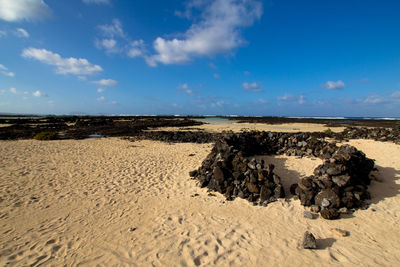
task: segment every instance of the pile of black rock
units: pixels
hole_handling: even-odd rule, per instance
[[[212,190],[224,194],[228,200],[232,200],[237,197],[243,198],[255,203],[266,205],[270,202],[276,201],[276,199],[285,197],[284,189],[280,181],[280,177],[273,173],[274,165],[271,164],[267,165],[263,160],[247,159],[244,153],[233,146],[228,144],[228,139],[224,139],[217,142],[211,152],[203,162],[202,166],[197,170],[190,172],[190,175],[197,178],[200,182],[200,187],[207,187]]]
[[[225,195],[228,201],[238,197],[246,199],[256,205],[264,205],[286,196],[279,177],[273,172],[274,165],[268,164],[262,160],[257,160],[252,156],[259,155],[286,154],[291,155],[317,157],[324,159],[324,163],[316,168],[313,176],[301,179],[298,184],[291,185],[291,193],[298,196],[303,206],[311,206],[312,211],[319,212],[324,219],[336,219],[347,209],[355,209],[363,206],[363,200],[370,198],[367,188],[370,182],[369,174],[374,168],[373,160],[366,158],[365,154],[353,147],[348,145],[339,147],[335,144],[324,141],[319,133],[303,133],[297,134],[262,132],[247,132],[239,134],[231,134],[218,140],[211,152],[203,162],[200,169],[190,172],[190,175],[199,181],[201,187],[207,187],[211,190]]]
[[[339,140],[348,139],[370,139],[378,141],[391,141],[395,143],[400,144],[400,126],[390,128],[374,128],[358,127],[360,128],[352,127],[348,127],[342,132],[334,134],[334,137]]]
[[[348,209],[363,207],[363,201],[371,197],[367,189],[370,182],[369,174],[374,168],[374,164],[373,160],[366,158],[365,154],[353,147],[345,144],[344,146],[338,147],[332,158],[326,160],[323,164],[318,166],[314,171],[314,175],[300,180],[298,184],[293,184],[290,189],[292,194],[296,194],[299,198],[303,206],[311,206],[312,212],[320,212],[321,216],[326,219],[337,219],[340,215],[339,211],[346,213]]]

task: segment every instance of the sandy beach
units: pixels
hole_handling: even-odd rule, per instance
[[[233,123],[213,124],[206,124],[193,126],[181,127],[180,130],[194,131],[198,130],[210,132],[214,132],[231,131],[236,133],[246,131],[255,131],[253,130],[262,131],[289,132],[291,133],[296,132],[319,132],[324,131],[329,129],[333,132],[342,132],[346,127],[328,127],[324,125],[320,124],[310,123],[294,123],[276,124],[254,123],[243,123],[231,122]],[[154,130],[159,131],[176,131],[176,128],[172,127],[161,127]]]
[[[372,195],[370,209],[358,211],[338,220],[331,221],[320,218],[312,220],[302,216],[305,208],[288,193],[287,197],[270,204],[266,207],[256,206],[245,200],[226,201],[224,196],[217,193],[210,196],[206,189],[200,188],[195,180],[190,179],[188,172],[198,168],[214,144],[176,143],[172,144],[150,141],[131,142],[117,138],[51,141],[22,140],[18,141],[0,141],[0,265],[99,266],[302,266],[400,266],[400,145],[368,140],[351,140],[350,144],[361,150],[374,160],[379,172],[378,181],[373,181],[369,189]],[[315,167],[322,163],[320,159],[279,156],[264,156],[266,162],[275,164],[277,174],[281,177],[287,193],[290,185],[301,177],[311,175]],[[300,245],[303,233],[308,230],[316,236],[319,250],[303,250]],[[330,228],[339,228],[350,232],[349,236],[341,237],[332,232]],[[300,126],[280,125],[278,131],[283,127],[296,129]]]

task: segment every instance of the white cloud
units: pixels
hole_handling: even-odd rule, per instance
[[[116,53],[122,53],[126,54],[130,58],[140,57],[144,57],[146,52],[145,45],[143,40],[139,40],[131,41],[128,35],[124,32],[121,21],[117,19],[113,19],[111,24],[107,25],[100,25],[96,27],[100,30],[101,37],[95,39],[95,47],[101,50],[105,50],[107,54]]]
[[[32,95],[36,97],[47,97],[47,94],[42,93],[42,92],[38,90],[32,93]]]
[[[98,28],[104,36],[106,36],[110,38],[119,37],[125,38],[125,34],[122,27],[122,23],[117,19],[113,19],[112,22],[112,24],[108,25],[99,25]]]
[[[102,93],[106,90],[102,88],[98,88],[97,91],[98,93]]]
[[[96,99],[96,100],[100,102],[104,102],[105,101],[105,97],[103,96],[101,96]]]
[[[108,53],[118,53],[120,49],[119,48],[116,40],[111,38],[112,39],[103,39],[101,40],[97,39],[95,40],[95,44],[96,48],[101,49],[99,50],[103,49]]]
[[[13,77],[16,75],[12,72],[9,72],[7,67],[3,66],[5,65],[0,64],[0,73],[6,76]]]
[[[214,76],[213,77],[216,79],[220,78],[220,75],[216,73],[212,75]]]
[[[260,88],[260,84],[256,82],[250,83],[244,82],[242,85],[244,90],[250,92],[262,92],[262,89]]]
[[[130,45],[129,50],[128,48],[127,56],[132,58],[136,57],[140,57],[145,55],[146,50],[145,49],[145,45],[143,40],[136,40],[130,43]]]
[[[108,79],[100,79],[102,80],[94,81],[92,83],[102,86],[117,86],[119,84],[116,80]]]
[[[286,93],[282,96],[278,97],[278,100],[281,101],[293,101],[297,98],[294,97],[296,96]]]
[[[386,99],[378,95],[371,95],[367,97],[366,97],[363,102],[367,104],[372,104],[372,105],[385,103],[388,102]]]
[[[58,54],[44,49],[28,48],[23,50],[22,57],[27,58],[32,58],[49,65],[56,66],[56,73],[61,74],[72,74],[81,76],[84,75],[93,75],[104,70],[98,65],[91,64],[87,59],[81,58],[63,58]]]
[[[296,102],[301,105],[305,104],[307,101],[305,97],[306,96],[301,95],[297,96],[291,94],[285,93],[284,95],[277,98],[279,102]]]
[[[201,10],[200,20],[192,25],[183,35],[183,38],[175,38],[171,40],[167,40],[161,37],[156,38],[153,44],[156,54],[145,58],[147,62],[150,66],[155,66],[159,63],[168,64],[180,64],[188,62],[194,57],[212,56],[216,54],[229,52],[245,43],[240,34],[240,30],[245,27],[252,25],[255,20],[260,18],[262,14],[262,3],[255,0],[216,0],[211,3],[209,1],[193,0],[188,4],[188,8],[196,8]]]
[[[113,101],[109,102],[113,105],[115,105],[119,103],[116,101]]]
[[[81,0],[84,2],[82,3],[89,4],[110,4],[110,0]]]
[[[51,13],[50,9],[43,0],[0,0],[0,19],[2,19],[11,22],[22,20],[31,20],[42,19],[48,17]]]
[[[339,90],[345,88],[345,85],[343,81],[341,80],[339,80],[335,82],[333,81],[328,81],[322,86],[324,87],[328,90]]]
[[[10,92],[14,94],[17,94],[18,93],[16,88],[10,88]]]
[[[29,34],[25,29],[21,28],[17,28],[15,32],[15,36],[22,38],[29,38],[30,35]]]
[[[0,30],[0,38],[1,38],[7,35],[7,32]]]
[[[101,50],[105,50],[107,54],[118,53],[122,53],[126,54],[130,58],[140,57],[144,57],[146,52],[144,40],[137,40],[131,41],[128,35],[124,32],[123,27],[121,21],[117,19],[113,19],[111,24],[102,25],[96,26],[100,31],[101,37],[95,39],[95,47]]]
[[[226,101],[221,100],[211,103],[211,107],[221,107],[227,104],[227,103],[224,102]]]
[[[10,77],[14,77],[16,75],[12,72],[2,71],[0,71],[3,75]]]
[[[176,88],[182,91],[186,94],[191,96],[195,96],[195,94],[191,88],[189,87],[187,83],[185,83],[180,85]]]

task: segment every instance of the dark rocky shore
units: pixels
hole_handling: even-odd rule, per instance
[[[0,122],[0,140],[29,139],[42,132],[47,132],[54,133],[53,139],[83,139],[95,134],[99,136],[116,137],[134,137],[134,139],[148,139],[172,142],[190,142],[205,143],[214,142],[220,138],[223,134],[198,131],[180,131],[178,127],[201,125],[202,123],[192,119],[201,117],[145,116],[57,116],[39,117],[21,116],[17,117],[9,116],[3,116]],[[297,122],[308,123],[320,123],[330,127],[334,127],[343,126],[348,127],[341,133],[334,133],[330,131],[320,133],[320,137],[331,137],[339,140],[359,138],[375,139],[373,140],[400,142],[400,121],[374,120],[340,120],[318,119],[271,117],[238,117],[234,119],[240,122],[261,123],[273,124]],[[153,129],[159,127],[176,127],[177,131],[150,132],[145,130]],[[374,129],[365,127],[375,127]],[[4,124],[8,126],[1,127]]]
[[[151,128],[162,127],[180,127],[198,125],[203,124],[186,117],[175,118],[175,117],[144,117],[111,116],[113,117],[100,116],[96,117],[92,116],[75,116],[63,117],[59,117],[47,117],[39,118],[23,117],[16,119],[11,118],[0,119],[0,126],[3,124],[12,125],[7,127],[0,127],[0,140],[29,139],[42,132],[47,132],[56,133],[53,139],[83,139],[95,134],[99,136],[119,137],[124,136],[136,136],[141,135],[143,131]]]

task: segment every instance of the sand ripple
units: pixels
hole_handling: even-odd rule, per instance
[[[115,138],[108,139],[72,140],[42,142],[30,140],[0,142],[0,265],[34,266],[39,265],[91,266],[95,265],[142,266],[216,266],[315,265],[398,265],[400,261],[400,226],[399,222],[400,208],[399,182],[400,178],[400,147],[393,144],[362,140],[351,141],[354,145],[376,160],[383,182],[372,182],[371,191],[373,196],[371,209],[358,211],[352,216],[337,221],[309,220],[302,216],[304,208],[291,197],[271,204],[267,207],[256,207],[241,199],[229,202],[219,195],[210,198],[206,189],[201,189],[188,176],[188,172],[198,167],[211,149],[211,144],[169,144],[150,141],[142,141],[133,143]],[[314,167],[321,163],[315,159],[302,159],[280,156],[265,158],[276,165],[276,171],[282,178],[286,188],[300,177],[311,174]],[[305,251],[299,247],[299,241],[306,230],[312,231],[318,239],[321,250]],[[330,228],[341,228],[350,232],[350,236],[339,238],[330,232]]]

